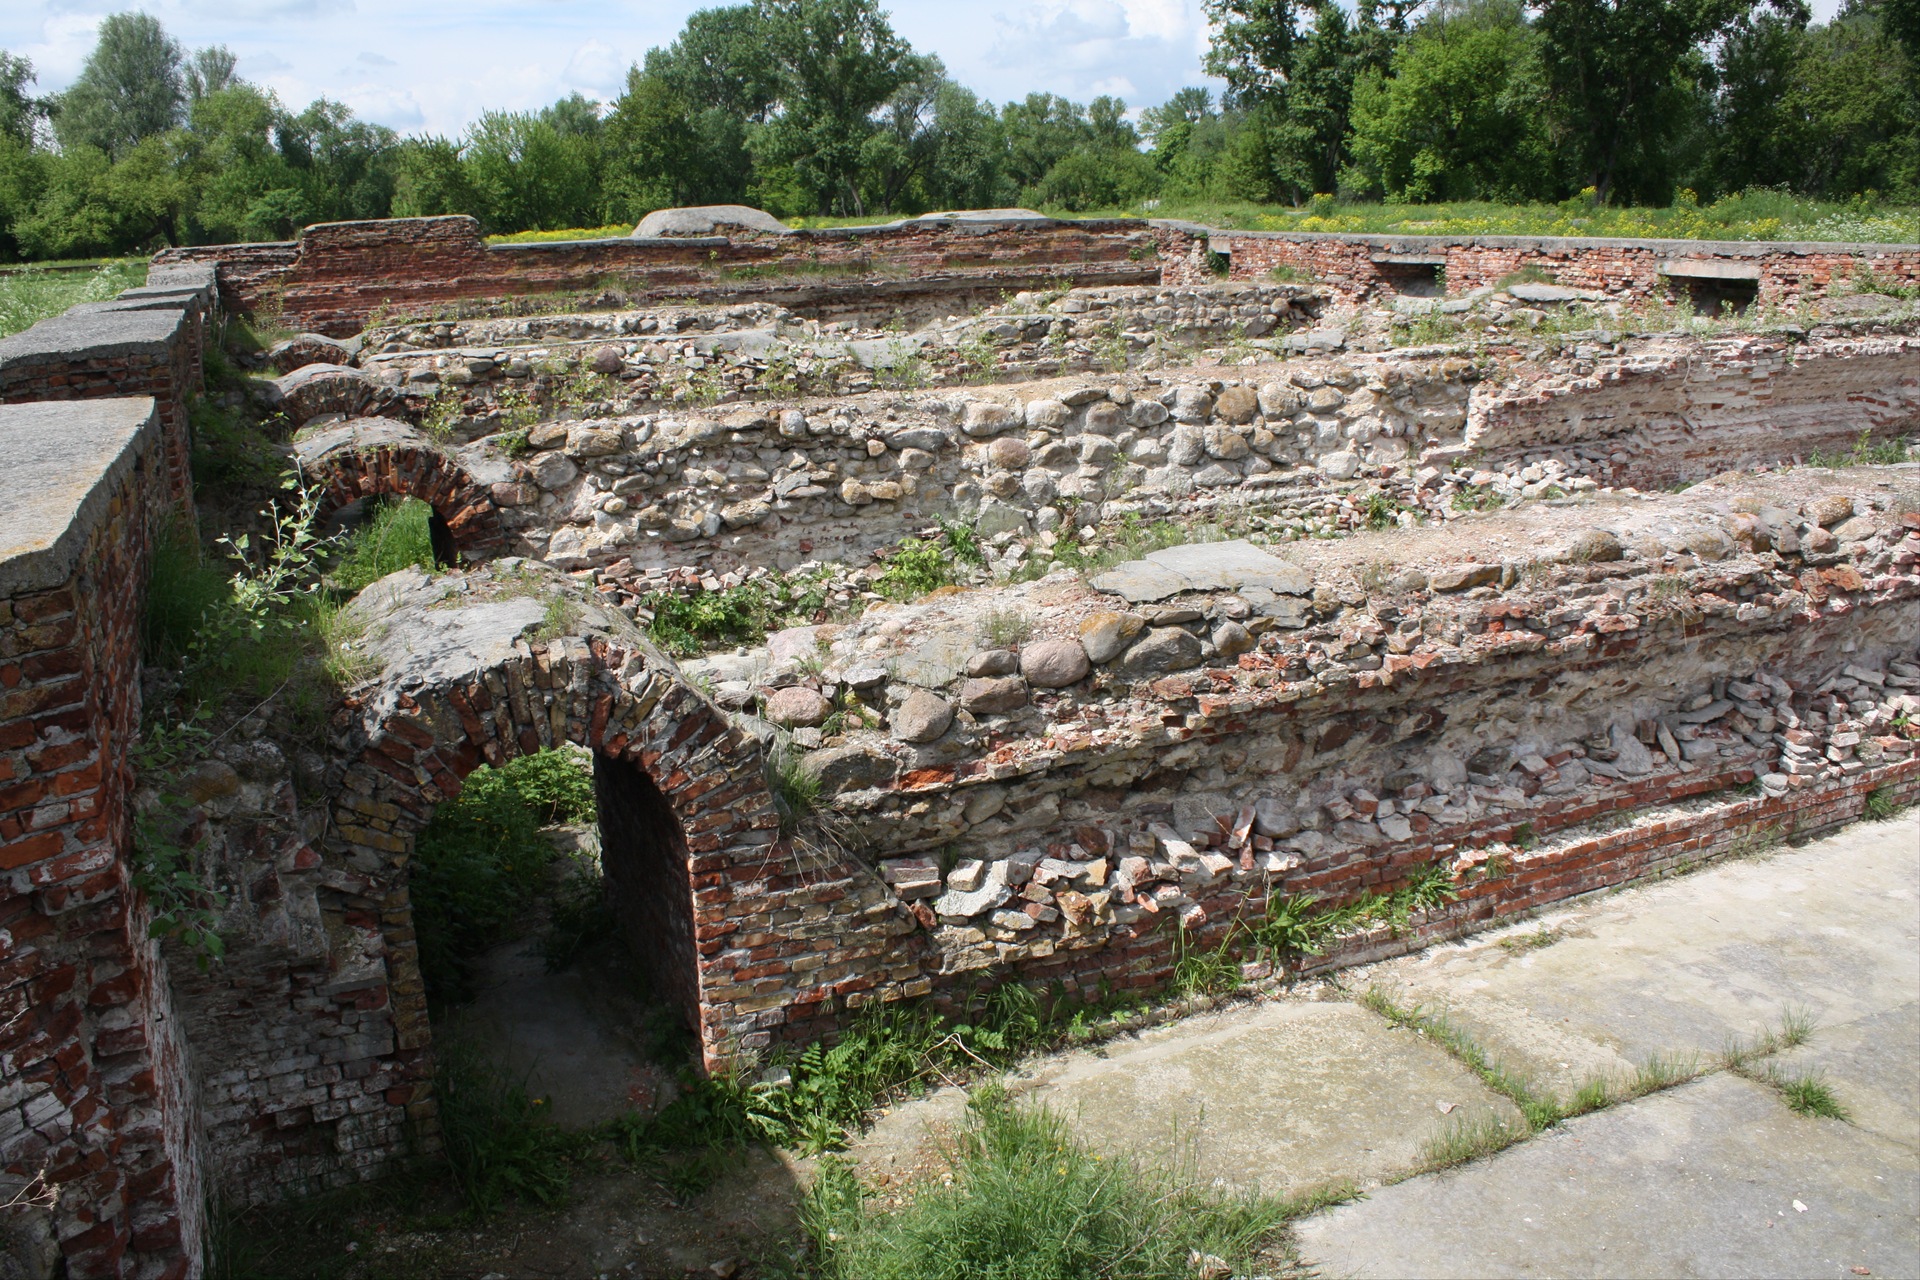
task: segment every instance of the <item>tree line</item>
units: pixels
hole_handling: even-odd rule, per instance
[[[184,50],[153,17],[133,11],[106,18],[82,74],[64,93],[36,98],[31,63],[0,50],[0,257],[35,259],[140,251],[163,245],[286,238],[308,222],[469,212],[492,234],[630,222],[657,206],[740,202],[781,214],[853,216],[1020,204],[1071,211],[1137,206],[1145,201],[1302,203],[1318,193],[1410,203],[1450,200],[1553,201],[1586,191],[1594,201],[1659,205],[1764,186],[1815,197],[1920,200],[1920,0],[1850,0],[1830,22],[1814,23],[1803,0],[1359,0],[1351,11],[1330,0],[1207,0],[1213,38],[1205,67],[1226,89],[1188,88],[1136,114],[1113,96],[1081,104],[1044,92],[997,106],[951,79],[938,57],[916,51],[894,31],[876,0],[759,0],[694,13],[672,44],[651,50],[609,104],[571,95],[535,112],[487,111],[461,137],[401,136],[323,98],[297,111],[240,76],[226,48]]]

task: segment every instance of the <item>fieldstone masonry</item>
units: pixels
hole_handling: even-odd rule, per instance
[[[1376,957],[1545,903],[1840,822],[1920,793],[1920,467],[1785,467],[1920,429],[1920,355],[1911,314],[1830,297],[1857,267],[1911,279],[1913,247],[1472,241],[1411,245],[988,212],[840,232],[780,233],[730,212],[726,237],[679,216],[624,241],[487,248],[468,218],[315,226],[293,244],[168,251],[147,287],[0,341],[0,994],[0,1172],[59,1192],[18,1230],[41,1274],[144,1277],[198,1273],[207,1195],[256,1202],[363,1181],[436,1148],[433,1057],[406,882],[414,835],[474,767],[567,742],[593,753],[609,892],[628,940],[696,1030],[709,1069],[828,1034],[869,1000],[964,1001],[982,984],[1033,980],[1084,992],[1164,983],[1180,946],[1211,946],[1280,893],[1343,901],[1439,872],[1458,901],[1343,940],[1314,966]],[[440,569],[389,576],[350,606],[366,673],[335,708],[325,752],[277,738],[270,712],[237,723],[184,781],[203,870],[224,892],[225,959],[204,970],[154,943],[131,861],[137,811],[138,639],[152,537],[192,508],[188,408],[216,303],[293,317],[313,329],[274,348],[271,399],[300,428],[289,453],[331,514],[368,499],[416,495],[433,505]],[[1546,344],[1506,320],[1584,289],[1598,308],[1713,271],[1819,313],[1813,324],[1704,335],[1600,328]],[[743,649],[675,663],[646,639],[644,601],[837,564],[832,612]],[[986,562],[971,586],[903,603],[873,594],[871,556],[948,521],[975,534]],[[1476,346],[1389,347],[1365,329],[1365,306],[1412,307],[1441,267],[1449,288],[1485,288],[1496,323]],[[784,835],[767,772],[777,750],[818,779],[840,838]],[[1074,570],[1069,548],[1160,520],[1188,542]],[[1550,261],[1559,286],[1492,285],[1521,266]],[[1313,284],[1264,279],[1286,264]]]

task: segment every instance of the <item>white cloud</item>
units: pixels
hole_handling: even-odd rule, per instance
[[[690,12],[723,0],[415,0],[407,5],[358,0],[0,0],[0,47],[34,59],[41,93],[63,89],[81,70],[102,16],[135,5],[154,14],[188,48],[224,43],[241,57],[241,73],[264,84],[295,109],[324,94],[391,128],[459,135],[485,109],[531,110],[576,90],[604,101],[618,95],[628,66],[675,36]],[[919,49],[941,55],[952,77],[998,103],[1046,90],[1084,101],[1102,92],[1117,93],[1137,109],[1201,79],[1199,56],[1206,39],[1200,0],[891,0],[892,23]]]

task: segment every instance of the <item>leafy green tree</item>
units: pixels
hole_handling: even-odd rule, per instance
[[[135,144],[117,164],[100,148],[82,145],[63,150],[47,165],[45,185],[31,210],[15,222],[12,233],[29,258],[57,258],[129,253],[164,244],[185,206],[189,193],[164,139],[155,136]]]
[[[600,219],[601,205],[597,141],[562,129],[543,113],[488,112],[469,130],[462,158],[463,167],[481,206],[480,218],[488,231],[515,231],[525,229],[556,229],[593,224]]]
[[[1367,71],[1356,84],[1352,120],[1353,173],[1346,184],[1409,202],[1470,199],[1537,200],[1557,197],[1562,185],[1552,142],[1539,106],[1543,90],[1537,38],[1517,0],[1470,0],[1431,12],[1393,57],[1389,72]]]
[[[93,147],[112,157],[122,157],[143,141],[160,135],[182,122],[186,98],[182,47],[167,35],[160,21],[146,14],[133,12],[108,16],[101,24],[96,45],[76,83],[58,97],[53,127],[63,148]]]
[[[397,146],[395,158],[395,188],[392,206],[393,216],[420,217],[462,213],[480,217],[484,207],[462,163],[460,143],[443,137],[426,136],[408,139]]]
[[[1302,7],[1293,0],[1207,0],[1205,12],[1213,32],[1204,66],[1208,73],[1226,80],[1229,103],[1243,106],[1272,105],[1282,100],[1299,36],[1299,17]]]
[[[28,94],[27,87],[37,79],[31,61],[0,49],[0,136],[11,138],[24,146],[32,146],[36,124],[46,113],[45,105]]]
[[[1786,111],[1799,125],[1787,138],[1787,150],[1799,166],[1790,179],[1795,188],[1812,195],[1841,198],[1872,191],[1920,201],[1920,61],[1887,30],[1884,6],[1857,5],[1845,10],[1830,23],[1807,30],[1786,100]]]
[[[874,0],[762,0],[766,36],[778,67],[779,113],[748,139],[756,162],[789,168],[818,211],[860,214],[866,210],[860,187],[860,159],[867,141],[878,128],[874,114],[907,84],[925,73],[925,63],[893,30]]]
[[[1726,34],[1757,6],[1757,0],[1536,0],[1549,107],[1577,169],[1600,198],[1663,203],[1672,195],[1675,175],[1672,146],[1697,111],[1699,82],[1707,70],[1701,46]],[[1800,12],[1802,0],[1771,0],[1780,12]]]
[[[178,165],[195,193],[183,230],[184,239],[216,242],[290,237],[305,220],[308,211],[294,172],[276,145],[275,133],[283,112],[272,96],[243,81],[195,97],[190,110],[189,126],[177,143]]]
[[[184,84],[189,101],[194,102],[228,88],[237,83],[236,71],[237,57],[223,45],[199,49],[186,64],[184,70]]]
[[[297,115],[284,116],[275,124],[279,151],[294,172],[312,221],[328,221],[388,217],[396,188],[396,136],[391,129],[357,119],[346,106],[321,98]]]

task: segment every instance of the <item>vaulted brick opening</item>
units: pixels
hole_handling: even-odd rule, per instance
[[[699,1001],[692,894],[686,837],[669,801],[650,776],[636,765],[595,753],[593,763],[603,871],[623,940],[647,977],[651,991],[693,1030],[699,1027]]]

